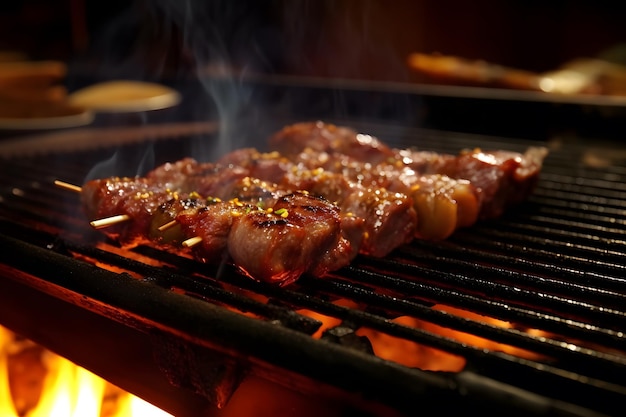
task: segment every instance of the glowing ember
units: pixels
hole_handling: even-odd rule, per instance
[[[6,417],[165,417],[169,414],[138,398],[117,388],[83,368],[30,342],[22,340],[5,328],[0,327],[0,416]]]
[[[379,357],[396,362],[410,367],[414,367],[426,370],[439,371],[460,372],[465,366],[467,362],[464,358],[433,348],[403,339],[394,337],[367,329],[363,329],[356,333],[369,337],[375,352]],[[433,334],[455,340],[478,348],[504,352],[517,356],[532,359],[539,359],[538,355],[515,347],[503,344],[467,333],[442,327],[426,321],[411,317],[401,316],[392,321],[405,326],[424,330]],[[454,315],[504,328],[511,328],[511,323],[444,305],[436,305],[432,308]]]
[[[356,336],[364,336],[370,341],[375,355],[381,358],[407,366],[425,370],[436,371],[458,372],[463,370],[466,364],[465,358],[434,348],[399,337],[395,337],[372,329],[363,327],[356,331]],[[391,320],[400,325],[425,331],[440,337],[444,337],[483,349],[508,353],[512,355],[535,360],[540,359],[539,355],[519,348],[503,344],[464,332],[443,327],[424,320],[406,316],[401,316]],[[511,323],[444,305],[434,305],[433,309],[474,321],[504,328],[512,327]],[[307,310],[299,310],[299,313],[320,321],[322,325],[312,337],[321,338],[323,333],[341,324],[341,320]],[[359,308],[357,304],[348,300],[340,299],[333,303],[354,309]],[[540,336],[546,333],[535,329],[525,329],[528,333]]]

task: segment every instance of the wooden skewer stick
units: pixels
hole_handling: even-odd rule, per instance
[[[202,241],[202,237],[198,236],[196,236],[191,238],[190,238],[182,242],[182,245],[185,247],[190,247],[194,246],[198,244]]]
[[[125,214],[122,214],[95,220],[90,222],[91,226],[97,229],[106,227],[114,225],[131,219],[131,217]],[[58,180],[54,180],[54,184],[60,187],[71,191],[80,192],[82,191],[82,187],[73,184]]]
[[[97,229],[106,227],[114,225],[131,219],[130,215],[123,214],[121,215],[117,215],[96,220],[90,222],[91,226]]]
[[[72,191],[79,192],[79,194],[82,190],[83,189],[79,186],[62,181],[58,180],[54,180],[54,184],[62,188]]]
[[[97,229],[114,225],[131,219],[131,217],[125,214],[121,215],[117,215],[95,220],[90,222],[91,226]],[[53,184],[65,189],[77,192],[81,192],[83,188],[60,180],[55,180]],[[196,236],[182,242],[183,247],[192,247],[202,242],[202,237]],[[158,227],[158,231],[164,231],[176,225],[178,221],[173,220]]]
[[[173,220],[160,226],[157,229],[162,232],[170,228],[175,226],[178,222],[175,220]]]

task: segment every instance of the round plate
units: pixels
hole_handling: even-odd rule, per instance
[[[69,95],[69,102],[73,105],[99,112],[137,112],[163,109],[177,105],[181,99],[178,92],[166,86],[154,83],[135,81],[126,81],[120,80],[100,83],[81,89]]]

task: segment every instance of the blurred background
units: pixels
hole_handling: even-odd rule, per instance
[[[36,69],[54,79],[56,91],[49,91],[50,81],[41,82],[47,102],[64,103],[63,98],[77,89],[102,81],[128,79],[163,83],[183,93],[183,103],[177,118],[207,112],[198,95],[209,93],[220,108],[237,106],[250,97],[238,81],[274,77],[274,86],[308,86],[312,80],[328,89],[322,95],[302,94],[285,97],[286,88],[264,93],[263,101],[281,92],[276,109],[302,105],[299,118],[346,116],[368,119],[387,118],[392,112],[396,121],[430,127],[521,136],[532,135],[546,137],[546,131],[576,129],[591,117],[591,129],[605,128],[607,119],[623,124],[626,102],[626,3],[577,0],[551,0],[542,2],[481,0],[458,2],[443,0],[236,0],[152,0],[111,0],[104,2],[80,0],[21,0],[0,5],[0,65],[12,66],[11,61],[63,63],[63,69]],[[9,75],[0,68],[0,116],[69,114],[80,110],[64,108],[55,110],[31,105],[37,92],[30,92],[28,105],[15,106],[15,100],[33,85],[30,79],[16,83],[16,69]],[[237,83],[216,87],[211,80],[226,77]],[[510,120],[510,114],[529,113],[527,120]],[[391,91],[395,96],[373,97],[373,91]],[[474,90],[452,89],[448,87],[480,87]],[[608,135],[619,130],[610,124]],[[357,87],[345,81],[359,81]],[[562,103],[577,106],[564,109]],[[356,89],[364,94],[351,94]]]
[[[620,2],[575,0],[551,0],[542,2],[482,0],[463,2],[440,0],[363,0],[171,1],[148,1],[23,0],[3,3],[0,7],[0,51],[23,54],[31,59],[53,59],[99,64],[104,68],[131,71],[131,63],[138,66],[133,70],[151,77],[183,70],[196,61],[212,58],[228,59],[231,64],[257,71],[324,76],[407,81],[420,77],[406,67],[407,56],[413,52],[436,53],[486,61],[531,71],[548,71],[578,57],[603,57],[618,61],[624,61],[622,45],[626,41],[625,4]]]

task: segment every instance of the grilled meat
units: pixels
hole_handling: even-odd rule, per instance
[[[416,177],[438,174],[456,180],[468,181],[475,190],[480,203],[478,217],[484,219],[500,216],[506,209],[525,200],[535,186],[547,151],[545,147],[530,147],[524,154],[505,151],[486,151],[478,149],[461,152],[457,155],[444,154],[406,149],[395,149],[382,144],[380,140],[368,135],[363,135],[349,128],[339,127],[321,122],[307,122],[287,126],[270,138],[270,144],[277,150],[293,160],[300,161],[307,160],[306,152],[312,153],[314,157],[308,157],[310,162],[316,159],[326,160],[328,165],[323,166],[332,170],[331,166],[351,175],[359,175],[366,181],[376,181],[379,185],[394,189],[388,185],[389,181],[395,182],[399,176],[403,182],[414,182]],[[462,224],[471,224],[471,203],[459,217]],[[468,195],[456,189],[455,196],[462,195],[465,202],[469,202]],[[446,189],[454,189],[456,185],[449,184]],[[438,181],[449,181],[441,176]],[[465,188],[468,184],[463,182],[461,188]],[[336,161],[341,161],[338,166]]]
[[[343,154],[314,151],[309,147],[293,157],[295,163],[311,168],[317,162],[325,169],[341,175],[368,187],[381,187],[393,192],[405,194],[413,199],[414,207],[418,215],[418,219],[415,237],[423,239],[436,240],[448,238],[457,228],[471,226],[477,221],[480,207],[478,190],[467,180],[453,178],[446,175],[435,173],[422,174],[406,164],[385,162],[374,165],[362,162]]]
[[[229,253],[236,265],[247,265],[243,269],[249,276],[266,281],[287,283],[292,282],[305,272],[310,271],[323,276],[329,268],[336,268],[334,252],[339,242],[341,221],[338,208],[322,199],[313,198],[306,194],[296,192],[279,198],[270,215],[262,210],[253,211],[238,218],[234,223],[228,237],[228,245]]]
[[[190,158],[160,167],[148,174],[149,178],[161,181],[168,186],[176,186],[187,192],[193,190],[202,195],[216,196],[225,200],[236,198],[243,201],[265,207],[272,207],[280,196],[293,191],[311,191],[313,186],[328,187],[330,183],[320,183],[319,179],[309,177],[307,183],[286,180],[286,174],[292,172],[291,164],[281,165],[282,160],[279,156],[262,160],[258,165],[254,159],[259,152],[246,148],[229,154],[216,163],[200,163]],[[402,201],[391,204],[392,200],[388,193],[376,193],[363,189],[359,194],[356,189],[347,191],[352,186],[343,177],[336,175],[334,179],[335,187],[340,186],[347,192],[354,194],[352,198],[341,210],[341,231],[342,237],[341,250],[334,253],[335,259],[334,264],[343,266],[350,262],[359,252],[380,256],[384,256],[395,248],[409,241],[415,222],[415,214],[410,204],[402,204]],[[342,196],[337,193],[311,192],[335,204]],[[402,194],[395,199],[407,199]],[[185,178],[185,182],[180,182],[180,178]],[[355,185],[359,189],[363,188]]]
[[[338,203],[344,213],[351,213],[366,220],[367,235],[362,252],[382,257],[398,246],[415,237],[423,239],[435,240],[447,238],[458,228],[472,225],[477,221],[479,206],[478,193],[469,181],[455,179],[441,174],[419,175],[409,167],[386,164],[371,165],[341,154],[318,151],[308,148],[288,159],[277,152],[262,153],[252,148],[244,148],[227,154],[219,162],[223,164],[245,167],[255,177],[266,178],[293,189],[304,189]]]
[[[547,149],[542,147],[531,147],[523,154],[505,151],[496,151],[486,152],[479,149],[463,152],[454,159],[450,158],[442,164],[438,170],[442,173],[453,177],[467,180],[479,190],[481,201],[480,218],[498,218],[508,208],[518,204],[525,200],[532,191],[538,180],[543,161],[547,153]]]
[[[274,182],[283,188],[295,190],[305,190],[337,204],[341,209],[343,215],[363,219],[364,234],[357,238],[357,233],[350,233],[353,238],[360,239],[359,252],[379,257],[386,255],[399,246],[413,239],[417,224],[417,218],[412,199],[403,192],[393,192],[375,185],[367,186],[338,173],[327,171],[321,168],[309,169],[302,165],[295,164],[275,152],[269,153],[262,153],[253,148],[244,148],[225,155],[218,162],[223,165],[243,167],[248,170],[250,176]],[[356,243],[352,241],[354,248]]]
[[[269,141],[270,147],[288,158],[294,157],[307,147],[320,152],[333,152],[349,156],[364,163],[377,164],[394,157],[394,150],[373,136],[359,133],[350,128],[319,122],[304,122],[287,126],[272,136]]]
[[[485,152],[480,150],[464,151],[457,155],[445,155],[421,151],[393,149],[372,136],[360,134],[351,129],[317,122],[287,126],[270,139],[270,143],[281,151],[262,153],[252,148],[239,149],[224,156],[215,163],[200,163],[191,158],[161,165],[143,177],[93,180],[84,185],[82,193],[83,206],[90,219],[127,215],[130,221],[108,227],[106,233],[124,245],[147,243],[188,251],[204,262],[217,262],[227,258],[249,276],[263,281],[284,284],[292,282],[305,273],[322,276],[349,264],[358,253],[381,257],[413,239],[444,239],[460,227],[472,226],[478,219],[499,216],[508,206],[521,202],[532,191],[547,151],[543,147],[531,148],[524,154],[503,151]],[[195,245],[189,245],[189,238],[194,238]]]
[[[341,237],[337,246],[332,249],[324,258],[320,263],[318,270],[314,275],[322,275],[326,272],[336,270],[350,263],[362,249],[364,239],[367,233],[365,221],[363,218],[354,216],[350,213],[345,213],[340,211],[341,225]],[[262,207],[274,207],[276,210],[276,205],[281,203],[281,199],[289,192],[273,183],[269,183],[256,178],[247,177],[241,181],[237,182],[236,186],[232,188],[232,195],[241,200]]]
[[[336,203],[345,215],[363,219],[365,232],[360,250],[361,253],[379,257],[387,255],[394,249],[408,242],[413,239],[417,221],[417,216],[411,200],[406,194],[393,192],[379,187],[366,187],[358,183],[350,181],[341,175],[319,169],[311,171],[292,170],[285,175],[281,184],[293,188],[306,190]]]
[[[93,219],[123,214],[130,216],[130,221],[108,227],[106,233],[124,245],[130,246],[142,243],[157,244],[177,251],[188,250],[203,262],[217,262],[227,257],[244,273],[256,279],[283,285],[293,282],[303,273],[308,272],[320,276],[346,265],[353,259],[351,245],[341,236],[342,221],[336,206],[322,199],[302,193],[264,191],[262,199],[257,198],[256,203],[242,201],[238,199],[223,200],[212,196],[206,198],[194,191],[189,192],[185,183],[177,181],[179,169],[197,165],[190,160],[173,167],[161,167],[144,178],[116,178],[90,181],[83,186],[82,196],[83,206],[89,218]],[[245,189],[250,179],[230,183],[230,189]],[[187,249],[180,244],[192,237],[200,240],[199,244]],[[163,231],[158,227],[175,220],[175,225]],[[179,185],[178,189],[173,190],[164,185]],[[173,173],[171,181],[164,172]],[[147,178],[159,178],[159,181],[151,181]]]
[[[81,195],[82,206],[89,219],[93,220],[118,215],[128,215],[135,221],[131,222],[116,224],[106,228],[107,235],[127,246],[133,246],[144,242],[149,233],[153,217],[162,205],[169,201],[180,197],[170,189],[163,187],[159,184],[151,182],[144,178],[115,178],[92,180],[83,185]]]

